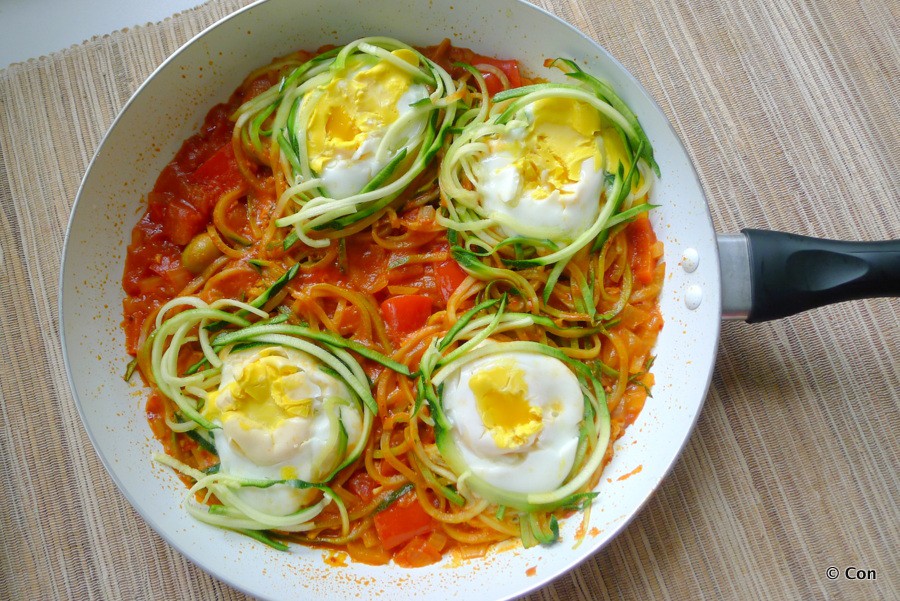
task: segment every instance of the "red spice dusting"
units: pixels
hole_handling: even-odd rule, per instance
[[[347,567],[347,562],[348,554],[343,551],[329,551],[325,553],[324,558],[325,563],[333,567]]]
[[[638,465],[637,467],[630,472],[621,476],[617,478],[617,481],[622,481],[642,471],[642,465]]]

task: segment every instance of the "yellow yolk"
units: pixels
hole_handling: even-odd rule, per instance
[[[601,130],[602,124],[597,110],[583,102],[566,98],[547,98],[535,102],[531,107],[533,120],[523,143],[525,152],[519,162],[526,188],[536,200],[546,198],[555,190],[562,190],[565,186],[577,183],[581,176],[582,163],[587,159],[594,158],[594,170],[599,170],[602,166],[596,139]]]
[[[611,173],[616,173],[621,162],[624,172],[627,173],[631,166],[631,161],[625,147],[621,137],[617,131],[612,126],[605,126],[602,132],[604,147],[606,154],[606,161],[605,170]]]
[[[227,407],[221,408],[216,405],[216,398],[224,391],[216,391],[209,393],[204,411],[208,418],[220,417],[222,424],[232,419],[239,419],[241,426],[245,429],[257,428],[272,431],[277,429],[285,419],[293,417],[309,417],[312,412],[312,398],[301,394],[299,399],[288,394],[288,390],[296,394],[305,388],[305,374],[295,366],[279,364],[281,358],[270,356],[263,357],[245,366],[240,376],[226,388],[231,394],[233,400]]]
[[[292,466],[285,466],[280,469],[281,478],[285,480],[296,479],[298,478],[298,473],[296,469]]]
[[[386,60],[381,60],[370,68],[354,71],[349,67],[343,75],[333,78],[331,82],[322,88],[323,94],[318,100],[308,122],[307,147],[312,169],[320,174],[329,162],[338,157],[348,158],[353,155],[372,134],[383,130],[398,118],[398,102],[409,89],[412,82],[412,75]],[[400,49],[391,54],[415,67],[419,65],[417,56],[410,50]]]
[[[474,395],[477,409],[485,426],[498,447],[506,449],[521,447],[543,427],[541,408],[533,406],[527,401],[528,388],[525,378],[525,372],[512,361],[504,361],[476,372],[469,381],[469,385]]]

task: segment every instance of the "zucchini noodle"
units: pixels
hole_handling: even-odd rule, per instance
[[[256,158],[273,157],[267,166],[280,175],[276,189],[279,199],[275,226],[293,226],[293,236],[284,242],[286,248],[296,239],[311,247],[329,246],[330,240],[347,235],[348,227],[359,222],[369,225],[394,202],[428,165],[441,147],[445,132],[455,119],[456,103],[447,98],[456,91],[456,84],[446,71],[410,46],[389,38],[365,38],[313,58],[298,67],[274,86],[238,107],[233,116],[237,123],[234,132],[235,153],[245,155],[255,153]],[[306,134],[309,122],[329,85],[334,81],[373,67],[379,61],[385,61],[427,87],[428,93],[385,130],[373,156],[382,167],[361,189],[337,195],[328,189],[328,174],[318,173],[311,162]],[[397,56],[402,49],[413,55],[417,64],[412,64]],[[262,152],[267,144],[270,152]]]
[[[582,71],[575,63],[559,59],[548,64],[557,64],[575,80],[574,84],[541,83],[505,91],[488,98],[483,89],[483,81],[478,82],[481,109],[454,138],[441,162],[439,180],[444,203],[436,221],[448,229],[460,244],[454,247],[454,255],[471,275],[484,280],[501,279],[507,281],[514,291],[525,296],[534,312],[542,310],[534,292],[543,288],[542,301],[547,304],[561,273],[577,253],[588,246],[600,247],[613,225],[626,221],[651,208],[646,202],[657,166],[648,140],[636,118],[608,85]],[[571,100],[596,112],[603,127],[616,132],[624,148],[624,159],[613,165],[605,158],[605,149],[599,132],[594,132],[593,148],[605,169],[602,179],[606,182],[600,193],[600,209],[593,221],[569,239],[554,227],[522,221],[506,211],[488,208],[485,198],[496,194],[497,179],[504,177],[501,169],[483,167],[490,161],[505,160],[506,147],[516,147],[536,118],[533,112],[538,103],[555,99]],[[541,266],[552,266],[546,277],[536,281],[512,272]],[[527,201],[504,198],[503,202],[513,207]],[[526,156],[517,161],[533,160]],[[547,178],[545,170],[539,177]]]
[[[635,115],[607,84],[561,58],[546,64],[565,73],[565,85],[524,77],[515,61],[497,60],[448,43],[417,49],[390,38],[370,37],[341,46],[292,53],[252,72],[226,102],[211,109],[200,132],[188,139],[147,196],[147,211],[133,231],[123,278],[126,346],[133,357],[127,377],[137,371],[149,389],[146,418],[162,449],[154,458],[185,482],[184,510],[203,523],[237,532],[282,551],[301,545],[343,550],[355,561],[412,568],[438,562],[446,555],[470,561],[515,538],[525,547],[551,544],[560,537],[560,521],[590,507],[616,440],[637,417],[653,388],[652,349],[663,323],[658,302],[664,279],[663,249],[648,220],[658,170],[651,146]],[[568,372],[577,393],[566,401],[578,411],[571,439],[572,465],[553,486],[525,492],[490,481],[465,448],[459,416],[447,391],[461,380],[461,371],[517,354],[543,357]],[[542,223],[522,223],[484,208],[484,160],[502,136],[519,135],[542,102],[578,102],[600,115],[596,154],[602,164],[594,219],[577,235],[557,237]],[[399,82],[413,90],[409,106],[378,131],[364,154],[376,164],[350,193],[317,155],[314,129],[339,86],[354,78],[377,79],[382,92]],[[314,429],[301,466],[277,454],[280,427]],[[334,109],[334,132],[353,131],[354,118]]]

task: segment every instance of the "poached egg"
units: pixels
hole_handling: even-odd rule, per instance
[[[518,493],[540,493],[553,491],[563,483],[573,467],[579,440],[579,427],[584,415],[583,395],[577,377],[563,362],[555,358],[533,352],[501,351],[473,360],[463,365],[445,380],[442,399],[445,414],[451,425],[451,434],[465,462],[474,474],[495,487]]]
[[[528,104],[501,134],[496,134],[485,140],[487,149],[472,167],[484,214],[497,222],[505,235],[546,238],[558,243],[570,243],[591,227],[601,212],[601,195],[606,171],[615,169],[624,156],[618,136],[603,124],[600,113],[587,102],[565,97],[546,97]]]
[[[214,430],[214,441],[220,460],[220,472],[242,478],[279,480],[298,479],[309,482],[322,482],[345,460],[348,447],[352,448],[363,435],[362,409],[343,382],[322,370],[321,362],[309,354],[286,347],[252,347],[234,352],[224,358],[219,388],[208,394],[202,415],[220,427]],[[274,515],[289,515],[309,503],[315,491],[297,489],[285,484],[277,484],[267,488],[241,487],[236,492],[240,498],[258,510]],[[346,433],[347,444],[341,446],[341,430]]]
[[[310,167],[322,179],[330,197],[345,198],[356,194],[386,166],[401,148],[413,144],[425,127],[428,114],[415,112],[410,105],[429,96],[429,90],[423,83],[415,83],[411,72],[390,59],[374,61],[351,61],[316,93],[306,95],[304,102],[314,103],[307,125],[307,149]],[[399,49],[390,53],[395,60],[417,68],[420,62],[416,54],[406,49]]]

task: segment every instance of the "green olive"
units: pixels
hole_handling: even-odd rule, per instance
[[[222,254],[213,241],[210,235],[206,232],[202,232],[193,238],[183,250],[181,260],[184,267],[194,274],[199,274],[205,269],[217,258]]]

